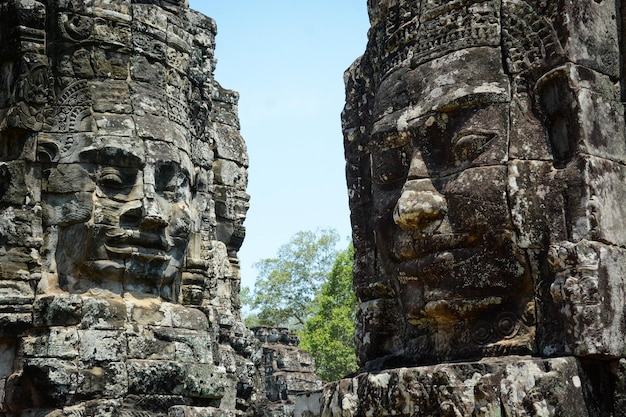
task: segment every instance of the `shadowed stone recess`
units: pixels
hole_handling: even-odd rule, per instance
[[[385,0],[367,2],[371,26],[366,52],[345,72],[346,104],[342,115],[348,189],[355,251],[354,286],[359,302],[356,340],[362,375],[325,386],[323,391],[301,398],[296,416],[522,416],[624,416],[625,299],[626,231],[626,142],[624,126],[623,24],[625,11],[622,2],[505,0],[423,1]]]

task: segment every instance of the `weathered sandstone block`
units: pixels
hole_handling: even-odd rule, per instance
[[[223,89],[213,78],[216,22],[189,9],[186,1],[91,0],[87,1],[7,0],[0,2],[0,415],[77,415],[96,416],[241,415],[253,413],[257,394],[264,396],[258,368],[262,352],[252,333],[244,327],[240,316],[238,251],[244,236],[243,222],[248,208],[246,147],[239,133],[237,93]]]

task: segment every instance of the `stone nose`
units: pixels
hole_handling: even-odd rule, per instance
[[[423,233],[433,233],[441,223],[448,210],[446,199],[434,187],[432,183],[429,179],[416,179],[407,181],[404,186],[401,195],[396,204],[393,215],[395,223],[402,228]]]
[[[144,184],[144,195],[142,203],[142,210],[141,225],[148,228],[161,228],[168,225],[168,220],[166,214],[159,197],[157,195],[152,184]]]

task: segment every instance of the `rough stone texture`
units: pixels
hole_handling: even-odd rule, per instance
[[[238,250],[244,236],[243,222],[248,208],[246,147],[239,133],[236,92],[223,89],[213,78],[216,22],[189,9],[186,0],[92,0],[84,1],[0,0],[0,416],[231,416],[256,414],[255,403],[265,397],[259,369],[263,352],[251,331],[245,328],[240,318]]]
[[[265,379],[265,392],[268,400],[263,406],[265,417],[289,417],[293,416],[295,400],[305,393],[321,389],[323,384],[321,380],[315,373],[315,363],[309,353],[298,348],[300,341],[298,336],[289,332],[288,328],[264,327],[251,328],[258,340],[262,343],[263,357],[261,365],[262,373]]]
[[[613,2],[555,2],[475,0],[454,2],[430,1],[379,1],[368,5],[372,24],[367,51],[346,73],[347,101],[343,115],[348,179],[356,255],[355,286],[361,303],[357,335],[359,356],[364,366],[385,368],[384,359],[399,364],[424,364],[512,354],[566,355],[618,357],[624,355],[624,265],[626,144],[621,99],[619,9]]]
[[[296,415],[508,416],[525,415],[623,415],[623,359],[626,355],[625,275],[626,143],[624,124],[624,27],[626,8],[621,1],[457,0],[384,0],[367,2],[371,25],[367,50],[346,72],[346,105],[342,113],[347,175],[355,252],[354,283],[360,304],[357,327],[357,351],[364,374],[326,387],[319,397],[321,406],[303,407]],[[471,361],[462,365],[434,365],[452,361]],[[563,359],[533,359],[540,356]],[[500,358],[473,362],[485,357]]]
[[[612,364],[600,362],[591,364],[573,357],[544,359],[525,357],[511,356],[507,358],[490,358],[475,362],[436,365],[388,370],[377,373],[366,373],[330,384],[322,391],[314,392],[300,398],[296,407],[295,416],[314,417],[398,416],[403,417],[426,416],[475,416],[485,417],[508,416],[596,416],[623,415],[623,409],[619,408],[618,397],[603,396],[616,374]],[[589,391],[591,385],[604,388],[605,392],[601,394]],[[623,380],[623,372],[616,377]]]

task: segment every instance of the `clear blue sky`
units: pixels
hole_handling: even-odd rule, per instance
[[[190,7],[216,20],[218,29],[216,56],[218,60],[215,78],[223,87],[240,92],[239,116],[250,159],[248,194],[252,195],[246,225],[247,235],[239,255],[242,268],[242,285],[253,286],[257,271],[251,266],[261,259],[275,256],[277,249],[298,231],[322,228],[335,228],[343,238],[342,246],[347,246],[350,230],[348,203],[345,179],[340,113],[344,103],[343,72],[366,48],[368,24],[366,0],[190,0]]]

